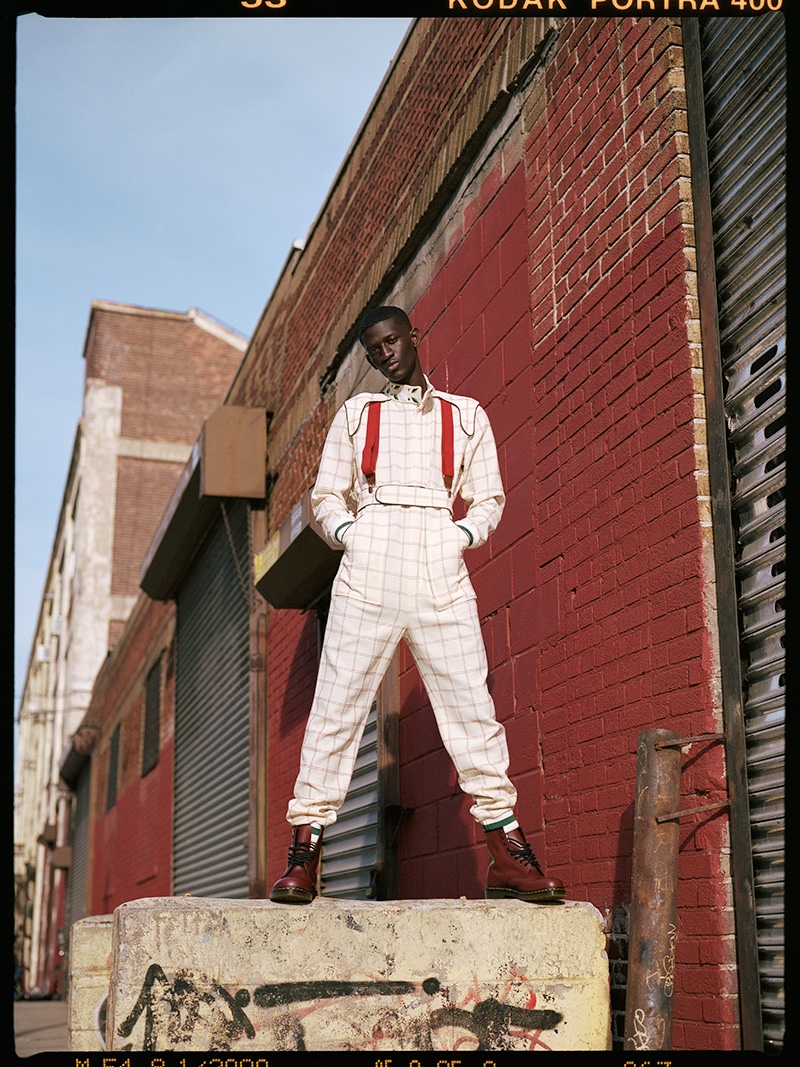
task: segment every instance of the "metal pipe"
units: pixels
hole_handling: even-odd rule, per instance
[[[681,754],[679,747],[657,744],[676,739],[677,735],[665,729],[652,729],[641,732],[638,740],[636,794],[633,832],[632,893],[629,942],[624,1049],[640,1051],[671,1048],[677,911],[677,888]],[[674,811],[676,818],[659,823],[658,815]]]

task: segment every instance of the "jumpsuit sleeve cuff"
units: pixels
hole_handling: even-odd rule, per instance
[[[345,522],[340,524],[334,533],[334,538],[339,544],[343,544],[341,536],[345,529],[352,525],[354,520],[349,520]]]
[[[467,520],[460,520],[455,524],[468,535],[469,541],[467,548],[471,547],[475,544],[479,537],[478,532],[474,525]]]

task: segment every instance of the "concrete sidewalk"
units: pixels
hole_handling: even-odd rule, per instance
[[[44,1052],[68,1052],[68,1004],[65,1000],[20,1000],[14,1002],[14,1029],[15,1049],[18,1056],[25,1057]]]

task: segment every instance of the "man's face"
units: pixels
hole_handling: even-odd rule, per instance
[[[393,319],[388,319],[377,323],[366,330],[363,336],[363,344],[372,362],[389,381],[398,384],[409,384],[418,377],[418,369],[417,348],[420,338],[418,331]]]

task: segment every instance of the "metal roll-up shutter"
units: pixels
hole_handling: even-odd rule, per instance
[[[249,575],[248,505],[243,501],[227,505],[226,519],[215,523],[182,581],[177,596],[173,893],[210,897],[246,898],[249,894],[248,849],[249,803],[249,607],[241,576]]]
[[[325,830],[320,868],[321,894],[327,897],[358,899],[375,897],[374,875],[377,853],[379,803],[378,798],[378,773],[377,702],[373,702],[360,744],[353,775],[347,795],[338,813],[337,821]]]
[[[785,1023],[784,985],[785,611],[785,375],[786,59],[783,15],[765,14],[752,19],[714,18],[701,22],[701,45],[719,313],[719,327],[732,472],[732,498],[738,546],[736,559],[744,688],[744,706],[764,1047],[772,1052],[782,1048]]]
[[[74,786],[75,797],[74,818],[74,826],[72,838],[72,853],[68,879],[67,901],[65,926],[69,928],[73,923],[86,916],[87,898],[89,823],[91,775],[91,765],[87,764],[78,776]]]

